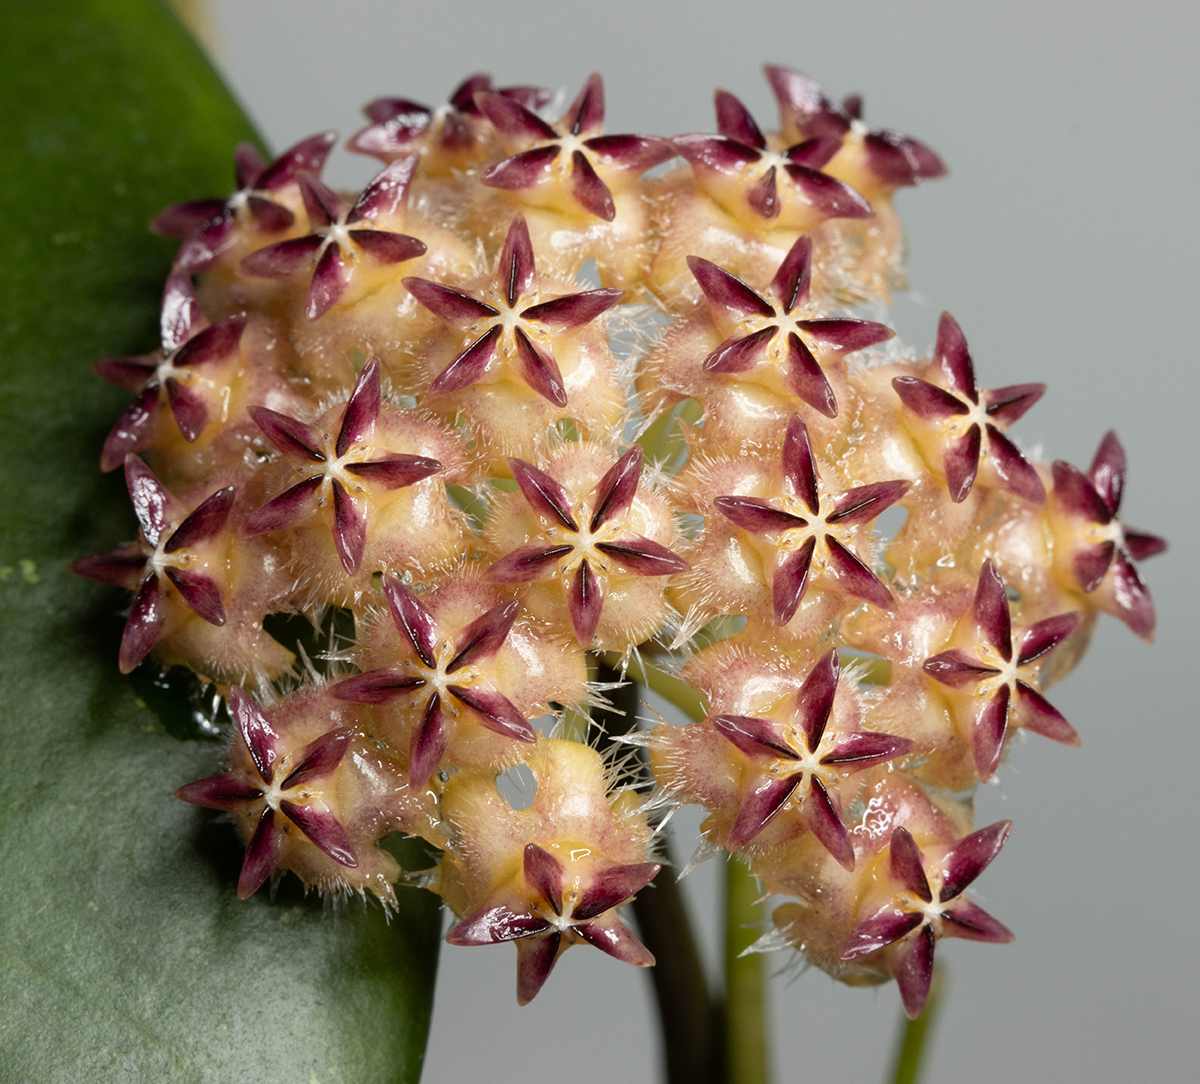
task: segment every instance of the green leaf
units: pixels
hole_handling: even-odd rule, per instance
[[[218,769],[222,748],[186,722],[186,702],[119,676],[116,666],[123,594],[70,576],[69,560],[116,546],[136,531],[120,477],[98,473],[101,441],[129,398],[89,374],[95,356],[142,353],[155,347],[158,300],[172,248],[145,230],[150,216],[167,203],[229,191],[233,144],[254,132],[178,22],[150,0],[5,0],[0,18],[0,100],[6,163],[0,187],[0,761],[0,1079],[12,1081],[227,1081],[350,1082],[415,1081],[419,1076],[431,1004],[439,925],[437,902],[428,893],[402,889],[402,912],[388,925],[378,904],[326,907],[288,877],[274,903],[261,895],[241,904],[234,893],[241,848],[230,825],[171,796],[176,786]]]

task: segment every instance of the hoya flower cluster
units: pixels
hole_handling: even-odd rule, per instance
[[[472,76],[437,110],[398,98],[374,101],[348,147],[383,163],[362,194],[335,193],[319,179],[335,133],[312,136],[267,164],[247,145],[235,150],[236,192],[165,209],[154,228],[182,242],[162,300],[162,348],[147,357],[101,359],[95,371],[134,396],[102,448],[103,468],[124,471],[140,530],[136,542],[75,564],[76,572],[132,591],[119,666],[185,665],[220,689],[234,722],[227,770],[179,787],[180,799],[231,813],[247,847],[237,892],[248,897],[279,869],[332,892],[371,891],[388,907],[403,871],[378,842],[396,830],[427,839],[443,856],[426,881],[456,915],[451,944],[516,943],[520,1001],[533,998],[566,948],[587,943],[637,966],[654,960],[617,911],[657,876],[655,815],[671,802],[703,806],[704,852],[740,852],[779,905],[772,936],[848,983],[896,980],[910,1016],[922,1009],[939,937],[1005,942],[1012,934],[964,893],[1004,845],[1009,822],[974,829],[969,794],[994,774],[1019,729],[1070,745],[1079,737],[1042,691],[1076,662],[1102,610],[1149,639],[1155,615],[1137,564],[1165,544],[1120,522],[1125,455],[1111,432],[1088,470],[1030,461],[1009,432],[1044,391],[1036,382],[981,388],[963,329],[943,313],[930,358],[903,351],[879,316],[903,280],[895,192],[945,172],[939,157],[920,141],[865,125],[857,97],[836,105],[804,74],[767,68],[780,108],[778,131],[765,133],[733,94],[716,92],[716,132],[663,138],[606,132],[602,79],[594,74],[558,120],[546,120],[547,92]],[[587,711],[603,702],[596,660],[621,670],[637,662],[676,675],[704,696],[707,717],[637,733],[658,789],[650,799],[588,741]],[[264,628],[267,615],[301,614],[318,625],[333,607],[352,615],[353,636],[319,674]],[[537,780],[532,804],[516,809],[496,779],[520,764]],[[876,525],[889,508],[906,514],[890,539]],[[978,376],[1008,379],[989,358]]]

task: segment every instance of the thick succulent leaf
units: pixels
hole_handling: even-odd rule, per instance
[[[222,749],[194,728],[184,694],[138,696],[140,672],[123,679],[115,666],[127,593],[68,574],[71,559],[109,550],[136,530],[122,478],[99,473],[100,443],[129,398],[89,374],[92,358],[143,354],[158,345],[159,294],[175,247],[146,231],[151,217],[169,204],[228,192],[231,150],[253,134],[199,52],[161,5],[147,0],[69,0],[47,5],[19,1],[5,8],[0,97],[18,164],[0,183],[0,218],[8,224],[0,288],[5,344],[0,372],[0,440],[9,469],[0,483],[0,567],[13,567],[0,594],[0,805],[0,982],[6,1011],[0,1078],[64,1084],[71,1081],[325,1080],[332,1065],[347,1079],[378,1083],[418,1079],[430,1009],[439,929],[436,900],[410,889],[400,889],[401,916],[388,925],[378,905],[347,907],[334,920],[287,875],[274,902],[265,891],[239,903],[236,890],[244,847],[220,815],[175,799],[174,788],[219,770]]]

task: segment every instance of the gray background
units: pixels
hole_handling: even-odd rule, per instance
[[[592,69],[606,76],[609,130],[672,134],[713,129],[711,90],[719,85],[739,95],[764,124],[774,123],[773,101],[758,66],[767,60],[807,70],[835,96],[863,92],[869,122],[910,132],[934,145],[952,168],[950,179],[900,194],[917,291],[898,307],[899,332],[918,349],[931,345],[938,311],[949,308],[965,327],[984,385],[1045,379],[1050,392],[1016,430],[1024,446],[1086,466],[1102,432],[1117,425],[1132,465],[1125,520],[1169,537],[1174,549],[1144,567],[1159,609],[1159,643],[1147,648],[1114,619],[1104,619],[1085,663],[1052,696],[1084,738],[1079,752],[1033,738],[980,796],[978,823],[1014,818],[1013,839],[980,886],[980,901],[1018,933],[1017,943],[1001,948],[952,941],[938,951],[952,969],[952,991],[937,1033],[930,1082],[1196,1080],[1198,984],[1196,577],[1185,562],[1197,535],[1196,356],[1197,16],[1184,3],[769,3],[535,2],[410,4],[375,0],[217,0],[214,7],[219,64],[275,149],[325,127],[354,131],[362,103],[386,93],[438,104],[469,71],[575,91]],[[642,975],[594,952],[572,951],[532,1006],[517,1009],[512,949],[444,949],[425,1084],[467,1080],[652,1081],[657,1058],[648,988]],[[779,1081],[879,1080],[889,1055],[899,1010],[895,987],[850,991],[813,972],[773,985],[774,1039]],[[337,152],[326,175],[342,185],[362,184],[374,162]],[[712,863],[685,882],[712,926]]]

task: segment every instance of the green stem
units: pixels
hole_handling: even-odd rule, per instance
[[[920,1078],[921,1065],[927,1042],[932,1034],[946,983],[943,970],[935,969],[929,994],[921,1015],[914,1020],[903,1019],[899,1034],[893,1070],[890,1078],[893,1084],[915,1084]]]
[[[741,858],[731,856],[726,863],[725,892],[725,968],[726,990],[725,1015],[725,1048],[726,1084],[769,1084],[771,1076],[768,1048],[767,994],[763,954],[741,955],[756,938],[763,907],[759,900],[761,893],[758,882]]]

